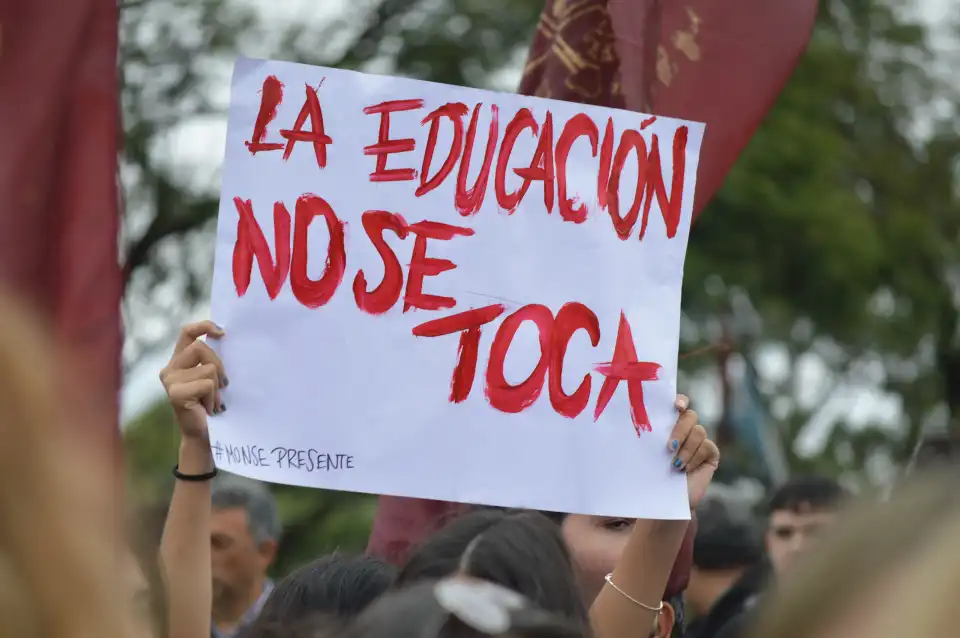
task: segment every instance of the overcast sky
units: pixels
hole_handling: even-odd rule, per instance
[[[198,185],[217,180],[226,138],[226,121],[224,117],[194,122],[186,126],[164,146],[163,152],[171,154]],[[897,398],[861,388],[850,388],[836,394],[832,405],[821,417],[824,426],[839,414],[854,414],[862,421],[879,420],[892,424],[899,414]],[[125,421],[158,399],[162,390],[156,375],[165,360],[166,355],[146,358],[135,368],[126,383],[122,395],[122,417]],[[261,12],[265,21],[275,20],[284,22],[295,16],[324,20],[326,14],[338,14],[346,4],[346,0],[323,0],[322,4],[313,0],[246,0]],[[947,29],[949,14],[958,10],[954,0],[917,0],[916,10],[931,27],[934,49],[956,55],[960,46],[954,36]],[[707,419],[718,411],[717,393],[707,387],[698,399],[698,407]],[[818,386],[826,381],[822,370],[815,361],[804,367],[801,385]],[[825,426],[811,428],[803,448],[816,449],[828,430]],[[761,372],[775,374],[778,366],[778,356],[772,352],[760,362]],[[226,102],[229,91],[229,69],[224,69],[222,81],[214,93]],[[519,67],[502,79],[504,86],[516,86],[520,73]],[[255,49],[237,52],[254,58],[263,54]],[[204,306],[196,310],[196,318],[205,318],[208,309]],[[350,0],[356,4],[367,0]]]

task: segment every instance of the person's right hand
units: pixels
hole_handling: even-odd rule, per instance
[[[205,335],[212,338],[221,338],[225,333],[210,320],[187,325],[182,329],[170,361],[159,373],[184,438],[207,438],[207,416],[224,411],[226,407],[221,400],[219,391],[228,383],[221,360],[208,345],[198,338]]]

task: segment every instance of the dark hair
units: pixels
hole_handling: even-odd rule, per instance
[[[399,586],[461,573],[498,584],[521,594],[543,610],[561,615],[585,628],[589,624],[587,610],[582,598],[570,556],[562,538],[559,527],[539,512],[483,509],[472,512],[450,522],[411,553],[397,580]]]
[[[392,566],[375,558],[363,555],[353,556],[333,553],[303,565],[280,580],[268,598],[248,636],[268,636],[278,628],[288,628],[321,614],[327,614],[343,617],[354,617],[386,591],[393,583],[396,572]]]
[[[793,479],[782,485],[771,495],[767,507],[767,512],[784,511],[799,512],[806,509],[817,511],[830,511],[838,509],[847,494],[836,480],[822,476],[806,476]]]
[[[745,513],[740,516],[718,498],[703,502],[697,509],[698,526],[693,549],[693,564],[699,569],[709,571],[718,571],[750,567],[759,563],[763,557],[763,550],[757,525]]]
[[[683,638],[686,632],[686,613],[684,595],[680,594],[675,596],[670,597],[666,602],[670,604],[674,611],[674,624],[671,633],[671,638]]]
[[[236,475],[222,474],[211,485],[211,505],[214,510],[241,508],[246,511],[249,530],[255,542],[260,543],[270,540],[275,541],[280,540],[281,526],[275,498],[265,484]]]
[[[518,606],[500,607],[487,596],[471,594],[469,588],[477,587],[503,591],[500,586],[480,583],[471,579],[451,578],[438,581],[426,580],[387,594],[362,613],[345,630],[337,633],[337,638],[488,638],[492,636],[513,636],[525,638],[585,638],[589,629],[559,616],[539,609],[514,592],[500,594],[511,597],[517,596]],[[491,612],[506,613],[509,627],[503,632],[480,629],[474,625],[489,622]],[[466,594],[449,601],[441,602],[438,588],[450,583],[459,583],[467,588]]]

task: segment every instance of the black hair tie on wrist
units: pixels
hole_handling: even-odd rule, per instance
[[[181,473],[178,465],[175,465],[172,472],[174,477],[178,480],[190,482],[202,482],[211,480],[218,476],[219,470],[215,466],[212,471],[206,473],[193,475]]]

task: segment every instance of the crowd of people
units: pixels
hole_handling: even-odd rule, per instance
[[[33,320],[10,304],[0,306],[0,520],[0,628],[10,638],[89,636],[185,638],[241,638],[343,636],[361,638],[549,637],[644,638],[678,636],[697,638],[795,638],[948,636],[960,625],[960,611],[951,601],[960,584],[960,553],[953,550],[960,531],[960,504],[950,467],[904,480],[885,496],[848,494],[831,478],[811,476],[794,479],[771,492],[761,517],[749,505],[714,495],[709,489],[721,456],[684,396],[677,397],[677,418],[663,462],[687,474],[689,504],[697,522],[642,520],[480,507],[452,520],[394,565],[374,556],[337,553],[320,556],[274,581],[269,574],[283,531],[274,500],[265,485],[216,471],[207,438],[206,417],[224,409],[219,390],[227,386],[227,371],[205,340],[222,337],[220,328],[207,321],[185,327],[161,376],[180,429],[179,459],[170,459],[176,479],[159,548],[148,546],[115,525],[118,493],[109,463],[63,425],[74,412],[49,343]]]

